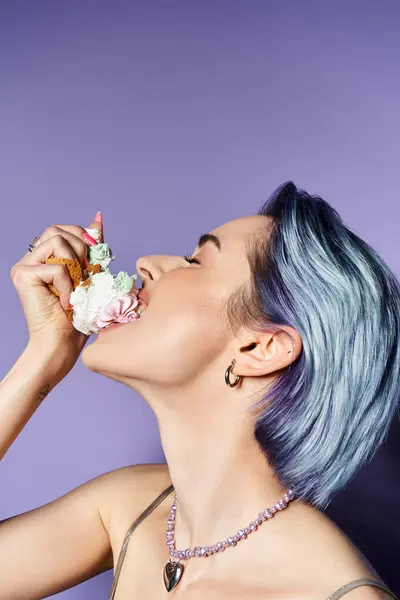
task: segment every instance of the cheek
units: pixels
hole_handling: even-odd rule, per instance
[[[227,330],[222,303],[225,299],[223,291],[211,286],[200,285],[193,274],[186,274],[184,281],[176,277],[159,281],[145,315],[137,321],[122,325],[99,334],[98,339],[86,351],[86,364],[90,368],[97,364],[97,368],[105,373],[112,373],[122,376],[128,376],[166,383],[182,383],[187,379],[192,378],[218,356],[227,343]]]
[[[166,365],[188,370],[192,368],[192,363],[200,365],[203,360],[209,360],[220,348],[220,340],[222,331],[219,301],[218,295],[202,290],[196,285],[185,285],[185,293],[180,293],[178,287],[167,294],[161,294],[162,290],[154,297],[145,315],[136,332],[136,342],[140,334],[140,341],[142,352],[145,348],[151,356]]]

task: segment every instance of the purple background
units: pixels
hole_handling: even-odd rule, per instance
[[[398,225],[400,210],[398,195],[400,107],[400,7],[397,0],[373,2],[343,0],[334,2],[233,0],[165,1],[1,1],[0,6],[0,191],[3,235],[0,265],[3,319],[0,352],[1,373],[5,375],[28,341],[24,317],[9,277],[10,268],[26,250],[29,240],[52,223],[89,223],[98,209],[103,213],[106,236],[118,258],[114,267],[134,271],[139,255],[159,253],[190,254],[200,234],[238,216],[253,214],[276,186],[289,178],[312,193],[319,193],[339,211],[346,223],[377,249],[396,272],[400,272]],[[1,462],[0,519],[47,503],[100,473],[128,464],[164,461],[155,418],[143,399],[123,386],[88,371],[80,363],[40,407]],[[331,515],[350,533],[392,588],[400,593],[394,560],[399,558],[399,534],[393,526],[400,495],[400,437],[397,422],[389,443],[332,504]],[[107,598],[113,575],[110,571],[58,595],[70,600]]]

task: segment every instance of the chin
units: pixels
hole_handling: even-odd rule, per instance
[[[116,331],[120,328],[126,327],[126,324],[114,324],[92,336],[96,336],[93,340],[85,346],[81,354],[81,359],[84,366],[91,371],[100,374],[117,381],[125,383],[127,376],[125,372],[120,372],[127,368],[126,359],[124,362],[124,352],[121,353],[121,340],[118,336],[114,337],[112,331]]]
[[[115,366],[110,358],[110,353],[106,352],[104,348],[98,348],[95,340],[94,342],[87,345],[84,349],[81,355],[81,359],[84,366],[92,372],[100,374],[117,381],[122,381],[122,379],[115,371]]]
[[[97,339],[92,342],[88,343],[84,348],[81,354],[81,360],[84,366],[90,370],[96,372],[102,372],[100,368],[100,363],[104,361],[100,361],[99,351],[98,353],[96,343]]]

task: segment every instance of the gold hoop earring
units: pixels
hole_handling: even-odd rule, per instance
[[[226,369],[225,376],[225,380],[226,384],[230,387],[234,387],[238,384],[242,377],[240,375],[236,375],[236,380],[233,382],[230,381],[230,374],[236,362],[236,359],[233,359],[231,365]]]

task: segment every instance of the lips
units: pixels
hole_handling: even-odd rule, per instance
[[[139,302],[145,307],[146,309],[149,303],[149,298],[148,293],[141,289],[137,297]]]

